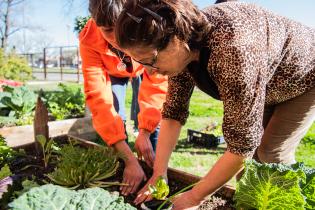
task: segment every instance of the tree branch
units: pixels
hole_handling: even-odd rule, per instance
[[[20,0],[15,2],[13,1],[10,6],[14,6],[24,2],[26,0]]]
[[[14,30],[9,33],[8,32],[8,36],[9,36],[19,31],[25,27],[20,27],[22,28],[18,28]]]

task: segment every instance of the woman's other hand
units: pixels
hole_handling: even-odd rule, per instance
[[[150,132],[144,129],[140,129],[139,132],[139,134],[135,142],[135,149],[140,160],[144,159],[144,160],[148,166],[153,167],[155,156],[152,145],[150,139]]]

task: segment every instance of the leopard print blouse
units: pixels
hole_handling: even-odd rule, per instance
[[[281,103],[298,96],[315,86],[315,30],[296,22],[268,11],[255,5],[238,2],[230,2],[216,5],[206,8],[204,12],[212,26],[208,44],[211,51],[207,69],[210,77],[217,86],[219,94],[224,106],[223,131],[225,139],[228,145],[227,150],[233,153],[248,157],[252,156],[255,149],[259,146],[263,133],[262,119],[265,106]],[[162,114],[164,119],[175,119],[184,124],[189,114],[189,102],[195,83],[188,71],[183,71],[179,75],[169,78],[169,90]]]

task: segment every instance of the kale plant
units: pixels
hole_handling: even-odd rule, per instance
[[[37,95],[32,91],[30,91],[27,87],[23,86],[19,87],[14,87],[6,86],[3,88],[3,92],[0,92],[0,112],[3,117],[7,117],[11,119],[13,116],[16,120],[16,124],[19,125],[31,124],[33,120],[33,112],[35,108]]]
[[[95,210],[107,210],[111,209],[124,210],[137,210],[129,204],[124,203],[124,198],[115,193],[111,193],[101,188],[92,188],[76,191],[72,190],[59,186],[49,184],[38,187],[35,187],[30,190],[19,197],[9,204],[10,210],[40,209],[69,210],[67,209],[84,210],[88,209]]]
[[[55,171],[47,175],[48,178],[56,184],[68,187],[74,189],[78,188],[97,187],[105,187],[113,185],[122,185],[118,182],[110,182],[102,181],[114,175],[119,167],[118,157],[115,151],[108,147],[100,147],[86,148],[75,146],[70,144],[63,147],[60,151],[60,160]]]
[[[245,172],[240,180],[237,184],[236,192],[233,199],[236,201],[236,209],[257,209],[261,210],[274,209],[282,209],[284,210],[289,209],[302,210],[309,206],[313,206],[312,208],[306,208],[310,209],[314,208],[314,192],[315,183],[314,178],[314,170],[308,174],[306,173],[307,169],[301,164],[296,164],[292,166],[289,166],[281,164],[261,164],[253,160],[245,162]]]

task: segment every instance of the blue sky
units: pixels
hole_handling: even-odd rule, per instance
[[[75,4],[69,10],[64,0],[28,0],[29,2],[26,11],[26,19],[34,25],[37,25],[44,29],[44,31],[26,32],[26,42],[40,34],[48,39],[50,39],[51,45],[57,46],[64,45],[77,45],[77,38],[75,33],[73,32],[74,18],[79,15],[84,16],[88,14],[87,9],[87,3],[81,3],[84,2],[88,2],[88,0],[74,0]],[[315,0],[244,0],[242,1],[258,4],[278,14],[285,16],[303,23],[314,28],[315,28]],[[214,0],[192,0],[197,4],[199,8],[203,8],[209,5],[213,4]],[[16,35],[13,39],[17,39],[22,33]]]

